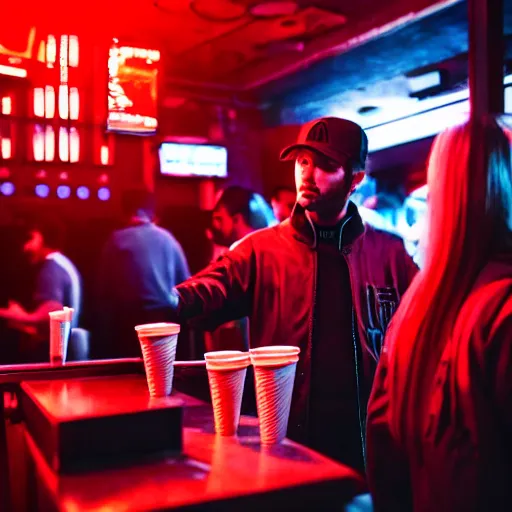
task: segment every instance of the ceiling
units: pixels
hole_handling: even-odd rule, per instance
[[[346,52],[331,56],[314,63],[301,73],[286,76],[262,86],[257,93],[265,106],[265,125],[299,124],[321,116],[334,115],[348,117],[366,127],[374,126],[390,120],[411,115],[417,111],[426,110],[441,97],[468,87],[468,26],[466,2],[454,2],[445,8],[394,30],[381,37],[375,38]],[[411,94],[410,75],[425,74],[432,71],[440,71],[443,76],[443,86],[433,90],[425,98]],[[504,0],[505,63],[507,76],[512,72],[512,0]]]
[[[392,29],[394,20],[408,21],[437,2],[433,0],[288,0],[92,0],[74,3],[67,0],[28,0],[24,2],[2,0],[2,20],[8,20],[0,32],[0,45],[6,37],[14,45],[20,29],[32,25],[53,31],[64,30],[100,40],[116,37],[134,46],[141,45],[161,50],[166,84],[170,87],[200,87],[228,91],[248,91],[283,76],[303,69],[320,59],[343,52],[371,37]]]

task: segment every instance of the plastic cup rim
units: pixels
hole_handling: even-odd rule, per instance
[[[248,367],[250,364],[250,356],[248,352],[234,351],[215,351],[213,352],[208,352],[204,354],[207,370],[229,370],[242,369]]]
[[[135,326],[135,330],[136,330],[139,336],[144,336],[148,337],[155,336],[170,336],[175,335],[180,333],[180,324],[160,322],[160,323],[143,324]]]

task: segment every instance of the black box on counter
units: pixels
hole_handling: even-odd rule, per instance
[[[133,463],[182,453],[182,425],[183,407],[189,402],[194,405],[195,400],[179,393],[174,393],[170,396],[156,399],[150,398],[145,377],[141,375],[119,375],[121,376],[26,382],[22,384],[21,403],[27,429],[54,471],[64,473]]]

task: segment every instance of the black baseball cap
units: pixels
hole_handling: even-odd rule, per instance
[[[294,151],[298,149],[309,149],[320,153],[331,160],[342,165],[350,163],[364,169],[368,151],[368,140],[365,132],[359,125],[351,121],[334,117],[324,117],[305,124],[301,129],[296,143],[284,148],[280,155],[280,160],[289,160],[294,158]]]

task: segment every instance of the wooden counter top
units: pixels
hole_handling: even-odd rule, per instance
[[[59,475],[52,471],[30,434],[25,434],[37,475],[52,503],[60,511],[72,512],[103,511],[196,510],[257,510],[265,512],[264,507],[268,510],[339,510],[356,495],[364,491],[364,482],[355,472],[287,439],[280,445],[267,450],[259,445],[258,422],[256,418],[242,417],[238,438],[222,438],[214,434],[211,407],[204,405],[184,409],[183,448],[184,456],[166,458],[125,467],[85,472],[69,475]],[[60,411],[66,415],[75,400],[81,405],[85,397],[68,393],[68,405]],[[68,382],[69,389],[81,390],[80,382]],[[112,398],[122,391],[111,387]],[[129,399],[121,394],[119,402]],[[86,410],[93,405],[88,402]],[[115,404],[114,408],[125,406]]]

